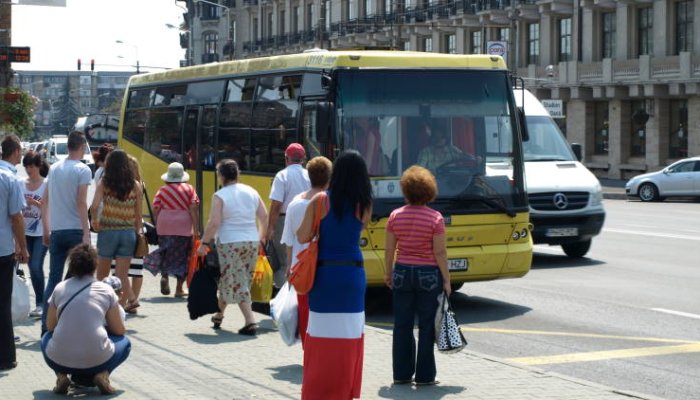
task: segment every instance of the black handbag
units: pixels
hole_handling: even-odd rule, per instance
[[[156,222],[151,206],[151,205],[144,182],[142,182],[143,191],[144,195],[147,205],[151,222],[145,222],[143,223],[145,230],[145,235],[148,245],[158,245],[159,241],[156,226],[155,227]]]
[[[218,271],[216,271],[205,263],[201,263],[200,257],[200,268],[194,274],[191,282],[189,286],[189,293],[187,301],[187,307],[190,319],[193,320],[205,315],[220,312],[217,297],[217,281]]]

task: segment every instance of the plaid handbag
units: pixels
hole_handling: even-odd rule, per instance
[[[460,327],[451,308],[447,294],[445,292],[444,297],[444,301],[440,302],[439,308],[437,312],[442,314],[442,318],[439,332],[436,332],[437,336],[437,346],[439,351],[445,354],[456,353],[462,350],[467,344],[467,342],[461,331]]]

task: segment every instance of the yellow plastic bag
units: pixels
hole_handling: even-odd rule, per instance
[[[273,283],[273,272],[268,259],[261,247],[258,257],[255,270],[253,274],[252,282],[250,292],[252,301],[254,302],[269,303],[272,297]]]

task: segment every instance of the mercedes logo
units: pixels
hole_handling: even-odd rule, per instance
[[[553,203],[556,208],[562,210],[566,209],[569,203],[567,198],[565,194],[561,193],[556,193],[553,197]]]

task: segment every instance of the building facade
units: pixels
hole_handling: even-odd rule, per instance
[[[189,11],[185,16],[189,30],[182,45],[188,46],[188,61],[195,63],[299,52],[312,47],[333,49],[354,48],[372,48],[466,54],[485,53],[492,42],[506,43],[506,61],[540,99],[556,99],[564,102],[565,118],[563,125],[569,141],[583,144],[584,163],[600,177],[625,178],[662,167],[675,160],[700,153],[700,6],[691,0],[278,0],[253,0],[201,1],[186,0]]]
[[[129,78],[135,72],[83,71],[15,71],[14,84],[40,100],[35,109],[34,120],[35,126],[34,131],[36,140],[47,138],[55,134],[66,134],[72,129],[78,117],[107,111],[117,113],[123,97]]]

